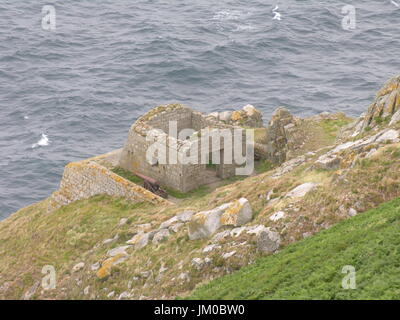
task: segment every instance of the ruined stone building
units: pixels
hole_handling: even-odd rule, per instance
[[[162,185],[183,192],[187,192],[216,179],[225,179],[235,175],[236,164],[229,161],[226,157],[233,154],[234,136],[234,130],[239,128],[238,123],[242,126],[262,126],[261,114],[251,106],[246,106],[244,110],[231,112],[229,117],[224,113],[225,120],[220,119],[219,114],[206,115],[179,104],[168,105],[156,107],[138,119],[132,126],[120,157],[119,166],[128,171],[141,174],[156,180]],[[219,143],[204,143],[205,139],[200,139],[208,129],[225,129],[226,138],[221,138]],[[213,156],[221,160],[216,164],[207,163]],[[242,149],[245,154],[245,135],[242,139]],[[204,155],[208,155],[209,160],[203,161]],[[181,161],[186,158],[186,163]],[[187,161],[190,155],[191,161]],[[244,136],[246,131],[242,130]]]

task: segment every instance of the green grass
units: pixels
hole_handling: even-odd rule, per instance
[[[255,168],[255,172],[256,170],[257,174],[259,174],[272,170],[274,167],[272,163],[270,161],[266,160],[261,160],[260,162],[256,164]]]
[[[143,183],[143,179],[142,179],[130,172],[125,170],[120,167],[116,167],[115,169],[114,167],[111,171],[128,180],[136,184],[142,185]]]
[[[191,191],[185,193],[174,189],[173,188],[165,187],[164,185],[163,189],[171,196],[178,199],[197,198],[203,197],[203,196],[207,195],[210,191],[208,187],[206,186],[201,186],[198,188]]]
[[[400,199],[396,199],[377,208],[347,220],[310,238],[305,239],[297,243],[290,245],[277,254],[260,258],[254,265],[246,267],[235,273],[218,279],[195,290],[191,295],[190,299],[400,299]],[[353,266],[356,270],[356,290],[346,290],[342,288],[342,280],[346,275],[342,273],[342,268],[347,265]]]
[[[320,125],[328,135],[334,136],[335,138],[338,131],[338,130],[351,122],[351,121],[352,120],[343,118],[344,119],[328,119],[321,121]]]

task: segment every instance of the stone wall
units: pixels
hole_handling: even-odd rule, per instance
[[[180,155],[188,154],[186,147],[198,143],[197,138],[202,135],[202,129],[208,128],[233,130],[233,127],[223,123],[212,117],[208,117],[199,112],[190,109],[182,105],[175,104],[155,108],[137,120],[130,130],[127,141],[122,151],[119,163],[119,166],[131,172],[143,174],[156,180],[162,185],[184,192],[187,192],[205,184],[204,172],[206,169],[206,164],[202,164],[199,158],[196,164],[184,164],[180,161],[171,162],[169,151],[176,154],[175,158],[180,159]],[[184,129],[192,129],[194,133],[189,140],[184,140],[176,139],[176,136],[170,135],[169,128],[170,121],[177,121],[177,129],[178,133]],[[235,174],[235,165],[231,164],[222,164],[217,166],[217,175],[221,178],[225,179]],[[153,153],[154,155],[152,159],[147,159],[146,153],[150,148],[154,148],[156,141],[159,146],[158,151]],[[206,153],[217,152],[225,148],[224,141],[221,141],[220,146],[218,150],[211,150],[211,143],[204,152]],[[226,150],[232,152],[232,150]]]
[[[179,133],[182,129],[192,128],[192,110],[185,108],[177,108],[155,114],[147,123],[147,124],[154,128],[159,129],[163,131],[168,134],[169,132],[169,124],[172,120],[177,122],[177,132]]]
[[[114,173],[105,167],[91,160],[87,160],[79,162],[71,163],[66,166],[64,171],[59,190],[53,193],[50,199],[50,209],[55,209],[75,201],[89,198],[96,195],[103,194],[119,197],[124,197],[134,202],[150,202],[154,204],[171,204],[170,202],[129,181]]]

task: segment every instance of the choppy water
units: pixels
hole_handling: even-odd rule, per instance
[[[263,111],[266,120],[277,105],[285,105],[297,115],[309,115],[324,111],[343,111],[351,115],[357,115],[364,111],[382,83],[399,71],[400,9],[389,1],[351,1],[357,9],[357,23],[355,31],[343,31],[341,24],[343,3],[337,1],[211,0],[146,0],[72,1],[2,0],[0,6],[0,219],[26,205],[46,197],[57,188],[65,164],[121,147],[131,124],[137,117],[155,105],[178,101],[205,112],[252,104]],[[56,32],[43,31],[41,27],[42,6],[52,2],[56,9]],[[272,20],[272,10],[278,3],[282,21]]]

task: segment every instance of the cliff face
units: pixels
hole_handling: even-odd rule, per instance
[[[397,76],[388,81],[378,92],[375,99],[368,109],[366,113],[362,114],[359,119],[358,119],[347,127],[345,127],[340,135],[340,138],[345,139],[350,137],[354,137],[366,131],[388,125],[390,126],[394,125],[400,121],[400,76]]]
[[[362,127],[362,131],[369,127],[373,128],[382,124],[383,123],[388,123],[391,125],[400,120],[400,76],[393,78],[385,84],[383,88],[377,93],[377,97],[373,103],[369,108],[363,122]]]
[[[360,120],[342,130],[340,139],[336,141],[336,133],[350,121],[344,115],[321,114],[305,120],[294,117],[282,108],[276,112],[266,132],[260,134],[260,144],[269,146],[268,153],[277,159],[275,166],[267,168],[264,172],[241,180],[227,181],[225,185],[205,193],[195,193],[174,205],[154,204],[147,202],[133,203],[124,199],[104,195],[73,202],[50,213],[48,209],[49,199],[21,210],[0,223],[0,298],[129,299],[173,298],[187,295],[199,284],[232,272],[252,263],[262,255],[272,254],[289,244],[305,238],[392,199],[400,196],[400,151],[399,134],[400,124],[394,121],[399,103],[390,104],[399,85],[384,86],[378,97],[386,97],[385,104],[378,98],[370,108],[358,134],[355,128]],[[41,287],[42,270],[45,265],[53,265],[57,275],[57,286],[50,290]],[[391,115],[384,122],[371,115]]]

